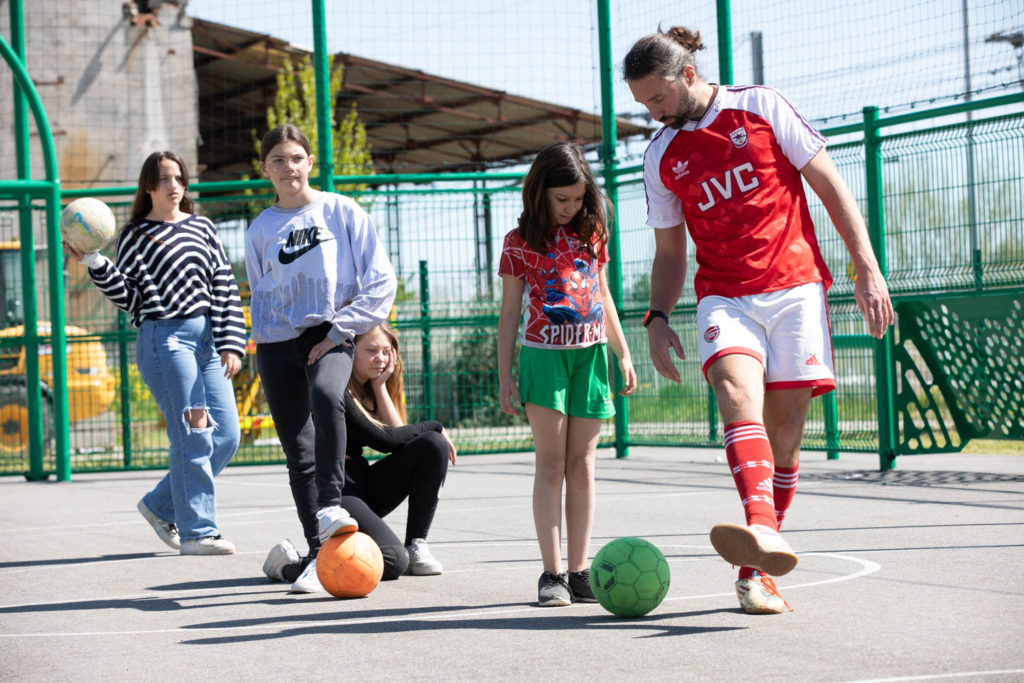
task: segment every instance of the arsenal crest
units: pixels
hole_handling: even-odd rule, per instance
[[[744,147],[748,141],[747,133],[744,127],[740,127],[729,134],[730,139],[733,143],[735,147],[740,148]]]

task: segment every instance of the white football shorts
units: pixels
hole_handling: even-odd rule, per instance
[[[744,354],[757,358],[764,367],[767,390],[790,389],[811,387],[813,397],[834,390],[835,384],[830,327],[824,287],[819,281],[781,290],[732,298],[712,295],[703,298],[697,305],[698,345],[703,371],[706,377],[708,368],[720,357],[731,354]]]

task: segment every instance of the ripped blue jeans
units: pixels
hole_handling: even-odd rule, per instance
[[[214,347],[210,319],[205,315],[185,319],[147,320],[140,325],[136,345],[136,363],[165,419],[170,446],[168,472],[158,484],[144,496],[145,504],[160,518],[176,524],[182,541],[219,534],[217,523],[214,478],[236,453],[240,436],[239,420],[231,381],[225,377],[219,354]],[[206,410],[206,428],[197,428],[190,425],[188,419],[193,411]]]

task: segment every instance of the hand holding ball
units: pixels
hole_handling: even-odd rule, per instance
[[[116,220],[112,211],[105,203],[97,199],[87,197],[74,200],[63,209],[60,218],[60,230],[65,243],[82,254],[86,254],[100,251],[112,240],[116,231]]]

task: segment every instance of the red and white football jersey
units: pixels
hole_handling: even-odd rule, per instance
[[[759,86],[733,87],[721,85],[701,121],[690,121],[680,130],[665,127],[656,134],[644,155],[644,178],[648,209],[648,226],[667,229],[685,222],[696,247],[697,271],[694,282],[698,300],[708,295],[735,297],[778,290],[816,281],[831,285],[831,276],[819,250],[799,170],[824,146],[825,140],[780,93],[771,88]]]

